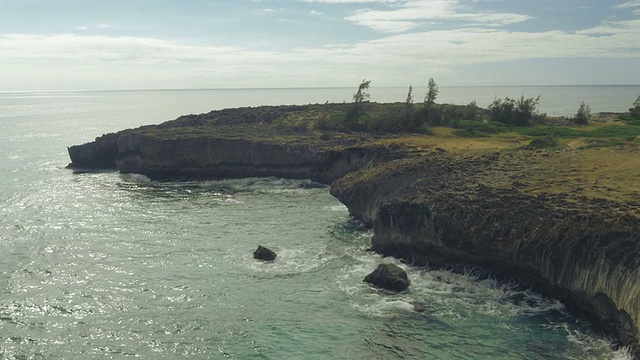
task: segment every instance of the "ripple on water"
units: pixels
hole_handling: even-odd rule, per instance
[[[470,358],[528,359],[534,354],[541,359],[578,359],[593,358],[610,359],[616,358],[630,359],[625,349],[611,353],[609,342],[589,334],[585,324],[577,323],[566,313],[562,304],[527,290],[521,290],[510,284],[503,284],[491,279],[482,280],[471,274],[458,274],[445,271],[427,271],[407,266],[395,260],[362,254],[354,254],[353,259],[336,279],[339,287],[354,309],[367,318],[385,318],[395,335],[385,338],[368,339],[368,344],[396,356],[401,353],[410,358],[428,355],[438,358]],[[411,283],[409,290],[400,294],[377,289],[360,281],[381,262],[392,262],[406,270]],[[429,339],[424,339],[425,348],[416,347],[415,341],[428,332]],[[407,343],[404,347],[398,337],[406,338]],[[458,348],[453,353],[446,349]],[[460,350],[469,356],[461,355]],[[411,329],[417,329],[413,335]]]
[[[13,263],[3,265],[8,290],[0,300],[1,357],[16,358],[46,353],[48,357],[77,358],[139,356],[143,358],[303,358],[307,359],[436,358],[506,358],[500,349],[508,348],[506,355],[551,353],[546,343],[567,353],[584,354],[574,348],[590,348],[600,358],[606,343],[584,334],[593,344],[588,344],[572,324],[560,330],[548,315],[563,310],[557,304],[494,282],[446,272],[423,271],[395,262],[407,271],[413,285],[407,293],[394,294],[372,288],[361,280],[382,261],[393,261],[365,251],[370,244],[371,234],[357,231],[363,226],[347,219],[347,210],[315,185],[277,179],[252,179],[217,182],[160,183],[136,176],[123,176],[113,173],[91,173],[38,182],[40,187],[4,209],[20,220],[13,223],[1,223],[2,235],[10,239],[8,250],[20,254]],[[274,264],[255,261],[251,254],[259,242],[276,250],[279,255]],[[572,349],[566,345],[568,334],[577,338]],[[426,311],[415,312],[416,302]]]

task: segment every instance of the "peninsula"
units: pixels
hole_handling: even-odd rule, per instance
[[[69,147],[72,169],[114,169],[124,173],[141,173],[153,179],[208,179],[264,176],[309,179],[332,186],[330,192],[348,207],[351,214],[375,229],[371,248],[382,254],[397,257],[417,266],[446,267],[455,270],[472,268],[479,273],[520,284],[562,301],[573,315],[588,320],[596,331],[615,337],[619,345],[629,346],[635,354],[640,354],[640,208],[640,121],[627,114],[588,114],[588,123],[577,125],[575,119],[547,119],[532,112],[526,117],[503,112],[516,102],[508,98],[485,110],[472,104],[464,106],[425,104],[423,109],[407,103],[383,104],[364,102],[353,104],[327,104],[226,109],[199,115],[188,115],[165,123],[103,135],[90,143]]]

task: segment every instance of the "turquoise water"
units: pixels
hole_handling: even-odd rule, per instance
[[[272,178],[182,183],[152,182],[140,175],[122,175],[111,172],[76,174],[67,169],[66,146],[88,141],[103,133],[221,107],[255,104],[258,90],[227,92],[204,91],[76,93],[0,93],[0,359],[117,359],[133,357],[145,359],[608,359],[627,359],[624,351],[611,351],[608,342],[591,334],[586,326],[566,315],[561,304],[529,292],[515,291],[511,286],[442,271],[428,271],[404,266],[413,284],[409,292],[397,295],[375,290],[361,281],[379,262],[392,261],[366,251],[372,234],[362,231],[349,219],[347,209],[328,194],[328,188],[308,188],[304,182]],[[258,244],[270,246],[280,254],[274,264],[256,262],[250,255]],[[290,99],[283,89],[265,96],[257,103]],[[319,90],[296,92],[299,97],[317,96]],[[423,313],[414,312],[415,302],[427,310]]]

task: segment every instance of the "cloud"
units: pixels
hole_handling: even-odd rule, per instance
[[[520,14],[495,12],[470,12],[460,0],[414,0],[412,1],[404,1],[396,6],[392,6],[387,9],[381,10],[363,9],[345,18],[359,25],[366,26],[381,32],[403,32],[420,26],[430,21],[463,21],[467,23],[480,24],[487,26],[501,26],[526,21],[532,17]]]
[[[259,9],[254,11],[253,14],[256,15],[261,15],[272,14],[277,12],[277,10],[272,8],[262,8],[264,9]]]
[[[146,64],[158,62],[212,60],[239,51],[239,48],[233,47],[193,46],[165,40],[140,37],[116,37],[93,35],[55,34],[7,34],[0,36],[0,51],[5,59],[60,61],[85,61],[89,62],[116,61],[126,62],[130,64]],[[250,54],[256,56],[260,54]]]
[[[77,26],[72,29],[78,31],[98,30],[107,29],[111,27],[110,24],[103,23],[101,24],[87,25]]]
[[[531,32],[511,31],[498,27],[474,26],[462,27],[455,30],[414,30],[410,32],[389,32],[376,39],[350,43],[339,43],[317,47],[305,47],[276,51],[256,50],[265,47],[204,45],[146,37],[63,34],[14,34],[0,35],[0,83],[8,84],[10,80],[19,85],[31,75],[33,84],[48,71],[59,74],[60,82],[78,79],[102,88],[163,87],[245,87],[268,86],[335,86],[348,85],[364,77],[373,78],[380,84],[395,84],[404,82],[411,78],[422,77],[427,70],[432,74],[445,73],[457,67],[481,63],[499,63],[513,60],[566,58],[629,59],[637,58],[640,51],[640,19],[604,22],[597,26],[576,32],[560,31]],[[394,19],[389,23],[389,27],[413,26]]]
[[[613,7],[619,9],[622,8],[629,8],[640,7],[640,0],[633,0],[620,4],[616,5]]]
[[[346,4],[369,3],[393,3],[402,2],[402,0],[296,0],[300,2],[315,3],[320,3],[341,4]]]

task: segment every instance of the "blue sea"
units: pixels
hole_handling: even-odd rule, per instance
[[[275,178],[261,178],[192,182],[154,182],[141,175],[106,172],[76,174],[64,167],[69,163],[66,147],[89,141],[104,133],[227,107],[350,101],[354,89],[272,89],[56,92],[0,92],[0,358],[5,359],[524,359],[630,359],[624,350],[612,351],[609,340],[593,335],[586,324],[567,315],[561,303],[513,286],[465,274],[414,268],[366,251],[372,236],[349,217],[347,209],[329,194],[327,188],[305,187],[306,182]],[[438,102],[465,104],[474,100],[484,107],[496,97],[541,96],[540,111],[555,115],[572,115],[583,100],[595,111],[626,111],[640,93],[640,86],[561,87],[441,87]],[[393,294],[363,284],[362,278],[382,262],[393,262],[407,270],[412,286],[407,293]],[[407,88],[371,88],[372,102],[404,101]],[[259,263],[250,256],[259,243],[273,248],[279,255],[274,263]],[[415,312],[415,303],[426,311]]]

